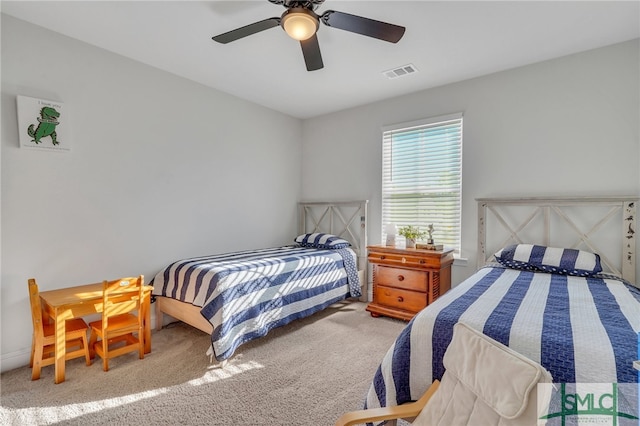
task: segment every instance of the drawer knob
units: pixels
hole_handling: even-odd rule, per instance
[[[426,263],[425,262],[425,260],[424,259],[420,259],[419,263],[422,264]]]
[[[399,301],[397,302],[403,302],[404,300],[402,296],[398,296],[397,300]]]
[[[406,278],[402,275],[398,275],[397,279],[399,280],[397,281],[402,281]]]
[[[403,257],[401,260],[402,263],[406,263],[406,258]]]
[[[384,260],[386,257],[387,256],[381,255],[380,258],[382,260]]]

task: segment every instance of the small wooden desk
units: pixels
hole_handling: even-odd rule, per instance
[[[103,312],[103,282],[91,284],[40,292],[40,296],[43,312],[55,321],[55,384],[65,381],[65,354],[66,350],[65,337],[65,320]],[[145,353],[151,353],[150,297],[153,287],[144,285],[142,307],[144,318],[144,341]]]

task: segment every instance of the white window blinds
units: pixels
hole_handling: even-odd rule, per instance
[[[398,228],[409,225],[418,226],[421,231],[426,231],[429,224],[434,226],[433,238],[435,244],[442,244],[459,252],[461,235],[461,171],[462,149],[462,114],[454,114],[420,121],[391,126],[383,128],[382,241],[386,241],[385,227],[389,224],[395,224]]]

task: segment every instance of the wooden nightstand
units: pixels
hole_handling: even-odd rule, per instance
[[[451,286],[451,265],[453,261],[453,250],[438,251],[411,249],[403,249],[385,246],[368,246],[368,260],[373,266],[373,300],[366,308],[374,318],[381,315],[406,320],[411,320],[415,314],[438,298],[442,294],[449,290]]]

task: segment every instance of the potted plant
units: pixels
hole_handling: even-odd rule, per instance
[[[420,231],[419,227],[409,225],[402,227],[398,230],[398,234],[404,236],[406,240],[406,248],[415,248],[415,244],[417,239],[423,238],[427,233]]]

